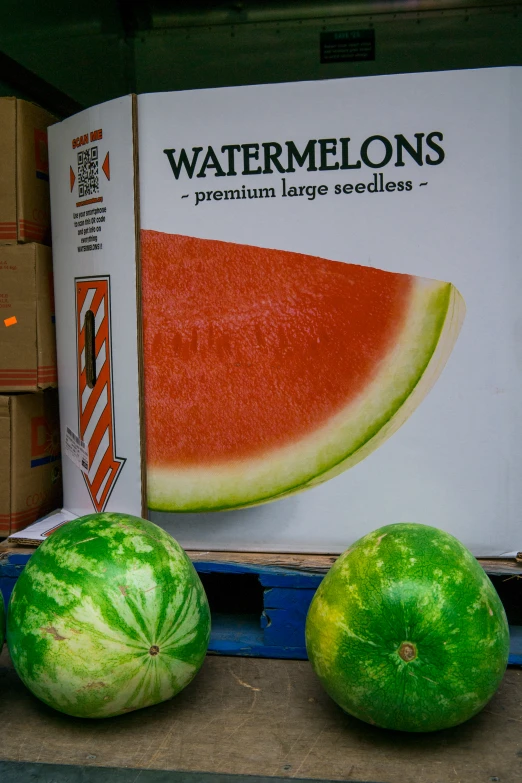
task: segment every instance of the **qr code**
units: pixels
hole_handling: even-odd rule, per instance
[[[78,163],[78,172],[79,194],[80,198],[92,195],[99,192],[98,156],[98,147],[95,146],[81,151],[77,153]]]

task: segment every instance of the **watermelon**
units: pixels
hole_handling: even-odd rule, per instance
[[[35,552],[16,583],[10,601],[7,626],[7,640],[14,666],[25,685],[41,700],[59,711],[78,717],[97,718],[117,715],[158,703],[174,696],[192,680],[204,661],[210,634],[210,614],[205,592],[189,558],[173,538],[150,522],[126,514],[105,513],[88,515],[72,521],[56,530]]]
[[[459,541],[447,533],[429,526],[413,524],[396,524],[383,527],[360,539],[338,559],[319,587],[310,606],[306,623],[306,646],[311,664],[327,692],[345,711],[362,720],[386,728],[414,732],[425,732],[451,727],[466,721],[481,710],[497,690],[506,669],[509,649],[509,631],[505,612],[495,589],[477,561]]]
[[[141,236],[142,288],[148,506],[159,511],[209,511],[252,505],[273,500],[325,481],[359,462],[386,440],[410,415],[437,379],[453,347],[464,316],[464,302],[452,284],[289,252],[143,230]]]

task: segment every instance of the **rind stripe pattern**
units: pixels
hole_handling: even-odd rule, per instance
[[[387,728],[416,732],[433,731],[458,725],[480,711],[494,694],[504,676],[509,654],[509,630],[504,608],[491,582],[473,555],[456,539],[444,531],[421,524],[400,523],[380,528],[357,541],[338,559],[318,588],[310,607],[306,623],[306,645],[311,664],[328,693],[343,709],[361,720]],[[404,644],[415,650],[412,658],[404,658],[399,653]]]
[[[175,540],[151,523],[128,515],[104,513],[79,518],[59,528],[38,548],[15,585],[9,616],[8,637],[14,665],[25,685],[45,703],[67,714],[87,718],[109,717],[152,705],[174,696],[192,680],[204,661],[210,634],[210,613],[204,590],[191,562]]]

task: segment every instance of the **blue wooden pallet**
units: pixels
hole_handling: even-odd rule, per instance
[[[261,566],[208,560],[193,563],[200,576],[222,574],[239,577],[249,575],[257,577],[262,589],[262,611],[241,614],[215,611],[212,615],[212,628],[209,650],[213,654],[293,659],[303,660],[307,659],[304,634],[305,622],[309,606],[317,588],[325,575],[321,572],[309,572],[273,566]],[[29,559],[29,554],[9,553],[0,562],[0,589],[7,604],[15,582]],[[522,626],[512,626],[510,630],[511,637],[509,665],[522,665]],[[241,582],[239,578],[237,590],[241,590]]]
[[[324,577],[324,573],[310,573],[283,568],[208,561],[193,563],[199,574],[226,574],[239,576],[253,574],[257,577],[262,588],[263,600],[263,609],[260,615],[238,616],[234,614],[213,613],[211,639],[209,650],[217,654],[240,655],[261,657],[307,659],[304,635],[304,626],[309,606],[317,588]]]

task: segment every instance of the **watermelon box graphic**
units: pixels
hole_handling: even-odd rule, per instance
[[[521,395],[520,296],[522,289],[519,225],[521,157],[516,141],[522,128],[522,74],[517,67],[127,96],[88,110],[50,128],[49,143],[61,419],[63,431],[65,509],[75,516],[102,509],[142,515],[163,526],[187,549],[337,553],[374,528],[394,522],[415,521],[448,530],[479,556],[498,556],[520,550]]]

